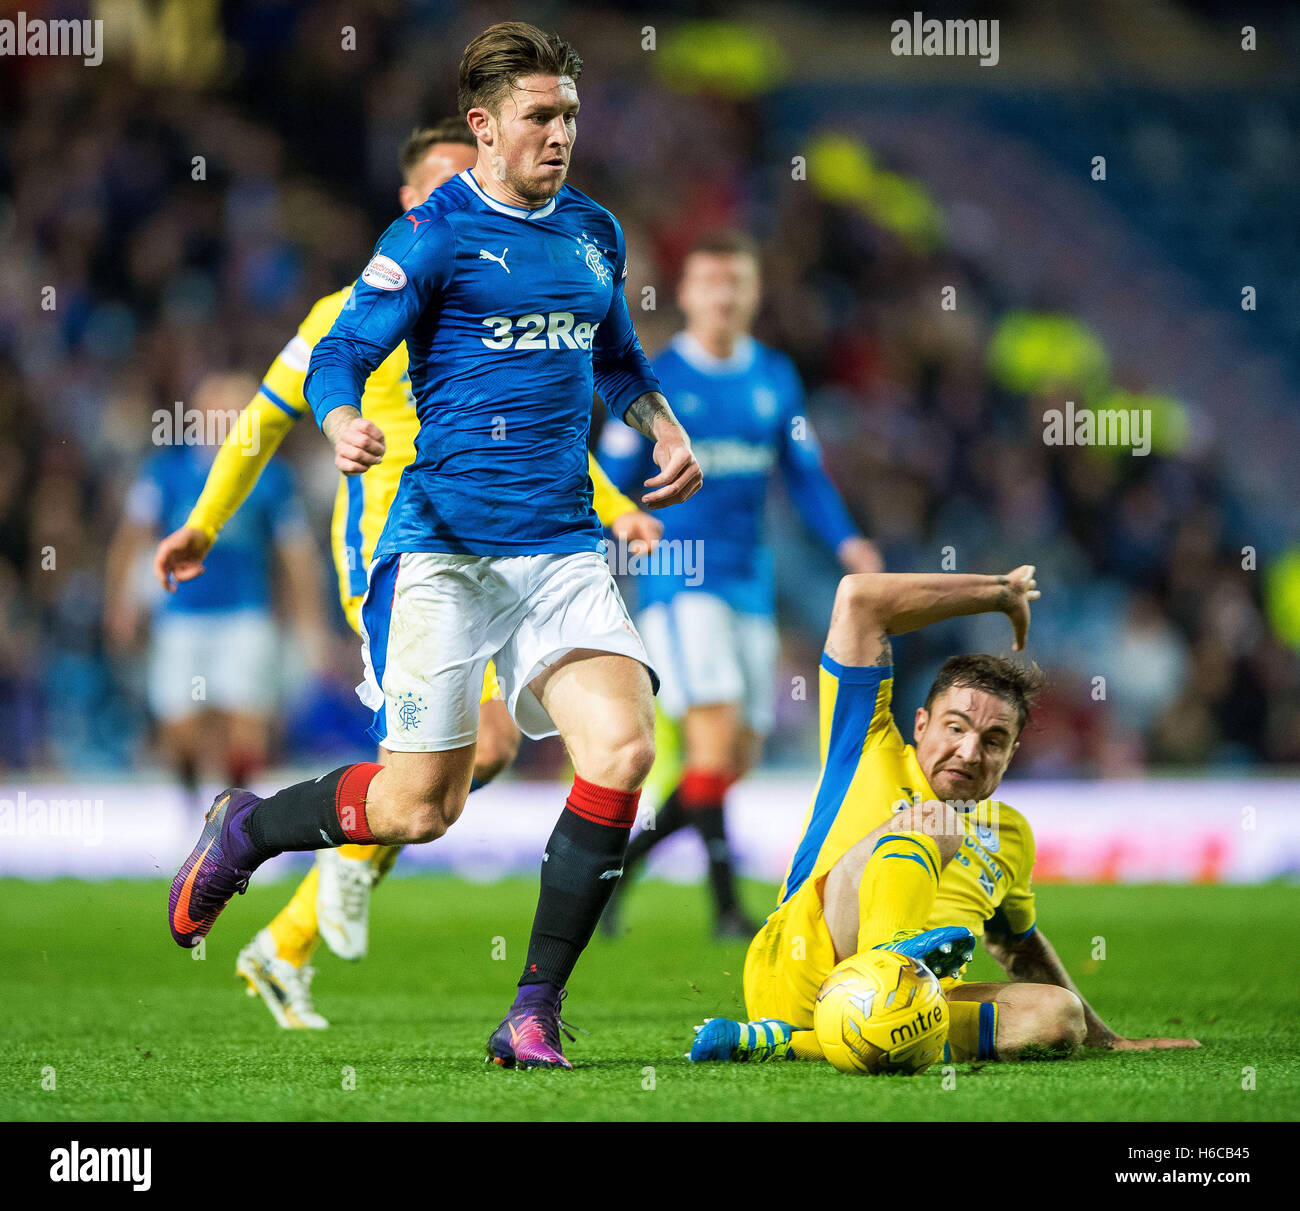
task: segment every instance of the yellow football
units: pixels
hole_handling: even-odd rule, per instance
[[[896,1073],[916,1075],[941,1057],[949,1028],[949,1011],[937,978],[925,965],[910,957],[886,950],[872,950],[853,955],[834,968],[819,990],[814,1012],[814,1030],[826,1059],[841,1072],[863,1074]]]

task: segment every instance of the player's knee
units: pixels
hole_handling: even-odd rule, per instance
[[[1040,1045],[1064,1051],[1072,1051],[1083,1043],[1087,1031],[1082,1003],[1077,995],[1068,989],[1045,985],[1040,991],[1035,1008],[1035,1030],[1036,1040]]]
[[[938,800],[930,800],[920,803],[914,803],[896,814],[889,827],[901,832],[916,832],[929,837],[938,848],[942,865],[946,865],[956,854],[961,846],[964,835],[958,814],[948,803]]]
[[[403,816],[403,843],[413,844],[426,843],[440,838],[460,816],[465,802],[465,795],[459,788],[439,787],[412,800]]]
[[[649,774],[655,760],[655,748],[653,735],[647,732],[633,732],[608,746],[601,762],[602,774],[596,780],[599,784],[629,791],[639,789]]]

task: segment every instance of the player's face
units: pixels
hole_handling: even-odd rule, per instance
[[[433,191],[460,172],[472,167],[477,161],[477,148],[468,145],[456,143],[435,143],[430,147],[421,161],[415,166],[407,182],[401,187],[400,198],[403,210],[408,210],[424,202]]]
[[[987,692],[966,687],[952,687],[936,697],[928,713],[924,707],[917,710],[914,737],[918,761],[934,793],[943,800],[984,800],[995,791],[1018,745],[1018,723],[1016,709],[1005,700]]]
[[[686,257],[678,290],[678,303],[686,318],[688,327],[733,336],[749,332],[758,307],[760,294],[758,267],[753,257],[745,254],[696,252]]]
[[[522,77],[500,105],[490,124],[492,143],[489,156],[492,169],[501,181],[530,203],[543,203],[553,197],[564,183],[576,134],[576,119],[579,107],[576,85],[569,76],[537,76]]]

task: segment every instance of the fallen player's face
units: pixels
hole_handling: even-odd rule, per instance
[[[938,694],[929,711],[918,708],[914,736],[918,761],[935,795],[942,800],[979,801],[993,795],[1018,745],[1018,720],[1014,706],[989,692],[958,686]]]
[[[497,120],[499,139],[495,169],[506,183],[523,197],[539,203],[547,201],[558,192],[566,177],[576,132],[576,118],[579,106],[575,82],[568,76],[531,76],[521,78],[509,97],[502,102]]]

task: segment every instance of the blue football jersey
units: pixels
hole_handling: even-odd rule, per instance
[[[176,593],[163,596],[159,609],[182,613],[242,609],[270,609],[272,598],[270,553],[275,542],[293,535],[310,533],[290,474],[280,459],[271,459],[240,508],[223,527],[220,537],[204,559],[205,572],[194,580],[178,583]],[[128,495],[125,509],[131,521],[153,528],[161,537],[183,526],[204,487],[216,447],[176,446],[161,450],[146,461]]]
[[[332,329],[313,350],[304,392],[318,422],[339,405],[357,405],[366,376],[404,339],[419,422],[415,459],[405,470],[375,555],[420,552],[516,555],[597,550],[601,539],[587,468],[587,447],[593,390],[598,392],[618,423],[634,398],[659,387],[636,337],[624,298],[625,242],[614,216],[568,184],[545,206],[530,210],[507,206],[486,195],[468,169],[446,183],[387,229]]]
[[[696,557],[688,559],[668,545],[659,559],[648,564],[654,573],[637,578],[641,605],[668,600],[681,591],[709,592],[721,597],[739,612],[767,615],[774,611],[773,558],[766,537],[766,505],[772,477],[778,468],[803,519],[832,550],[858,531],[822,466],[820,451],[805,412],[802,383],[789,357],[749,337],[741,338],[729,359],[714,358],[687,333],[679,333],[652,364],[672,408],[692,439],[692,447],[704,475],[703,488],[690,499],[658,514],[664,525],[664,544],[696,543]],[[637,433],[606,425],[599,454],[601,465],[623,491],[634,492],[655,470],[650,457],[651,444]]]

